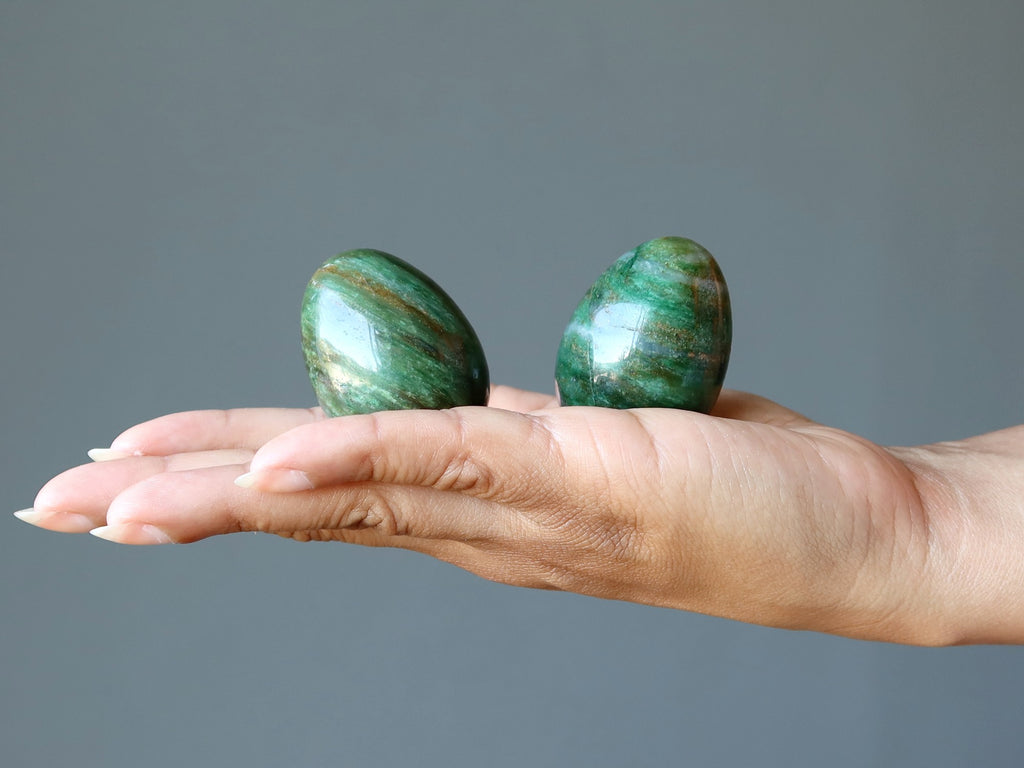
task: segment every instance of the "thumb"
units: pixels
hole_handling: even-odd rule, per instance
[[[538,482],[559,483],[562,464],[557,459],[557,443],[538,416],[484,407],[468,407],[439,411],[394,411],[336,418],[300,426],[266,443],[253,457],[249,472],[236,480],[239,485],[269,492],[285,493],[367,482],[419,487],[461,493],[484,500],[512,502],[536,495]]]

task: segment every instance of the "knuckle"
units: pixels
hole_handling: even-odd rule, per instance
[[[407,534],[406,518],[385,490],[373,485],[368,485],[359,489],[355,495],[348,493],[331,505],[328,517],[319,528],[331,530],[346,530],[373,531],[388,536],[402,536]]]
[[[447,417],[452,420],[453,435],[450,455],[443,461],[438,476],[432,479],[431,485],[439,490],[465,492],[480,498],[489,498],[495,495],[499,487],[495,473],[487,466],[476,458],[473,451],[474,442],[471,428],[463,414],[457,409],[446,411]]]
[[[474,424],[460,408],[445,412],[452,422],[452,436],[447,455],[437,476],[430,479],[432,485],[440,490],[465,492],[479,499],[507,503],[537,503],[561,488],[565,463],[558,442],[541,417],[523,414],[516,415],[516,421],[498,426],[493,423],[481,427]],[[500,451],[500,459],[493,458]]]
[[[494,473],[489,469],[474,459],[466,449],[460,449],[453,455],[432,485],[439,490],[445,491],[464,492],[483,499],[491,498],[496,494],[497,484]]]

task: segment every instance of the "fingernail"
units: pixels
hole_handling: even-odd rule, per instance
[[[17,511],[13,513],[16,518],[32,525],[37,525],[44,519],[49,517],[49,513],[42,512],[33,508],[29,508],[23,510]]]
[[[94,528],[88,532],[99,538],[121,544],[142,545],[167,544],[174,543],[173,539],[158,527],[149,524],[125,523],[124,524],[110,525]]]
[[[56,511],[44,511],[31,508],[15,512],[13,516],[29,524],[60,532],[73,533],[83,533],[92,529],[95,525],[93,520],[81,514]]]
[[[130,456],[128,452],[107,448],[93,448],[86,452],[90,459],[96,462],[108,461],[126,458]]]
[[[256,488],[262,491],[282,493],[300,492],[313,489],[314,485],[306,473],[298,470],[273,469],[255,471],[244,474],[235,479],[235,484],[243,488]]]

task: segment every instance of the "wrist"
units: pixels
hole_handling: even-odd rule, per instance
[[[911,471],[921,500],[927,534],[927,562],[917,609],[921,615],[926,645],[945,645],[1024,642],[1024,485],[1024,458],[1018,454],[1021,432],[1008,442],[1002,432],[962,441],[896,450]]]

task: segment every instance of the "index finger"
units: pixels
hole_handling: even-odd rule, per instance
[[[167,455],[191,452],[224,449],[241,449],[254,451],[273,438],[296,427],[326,419],[320,408],[238,408],[226,410],[197,410],[166,415],[129,428],[114,439],[108,451],[100,454],[104,459],[140,455]]]

